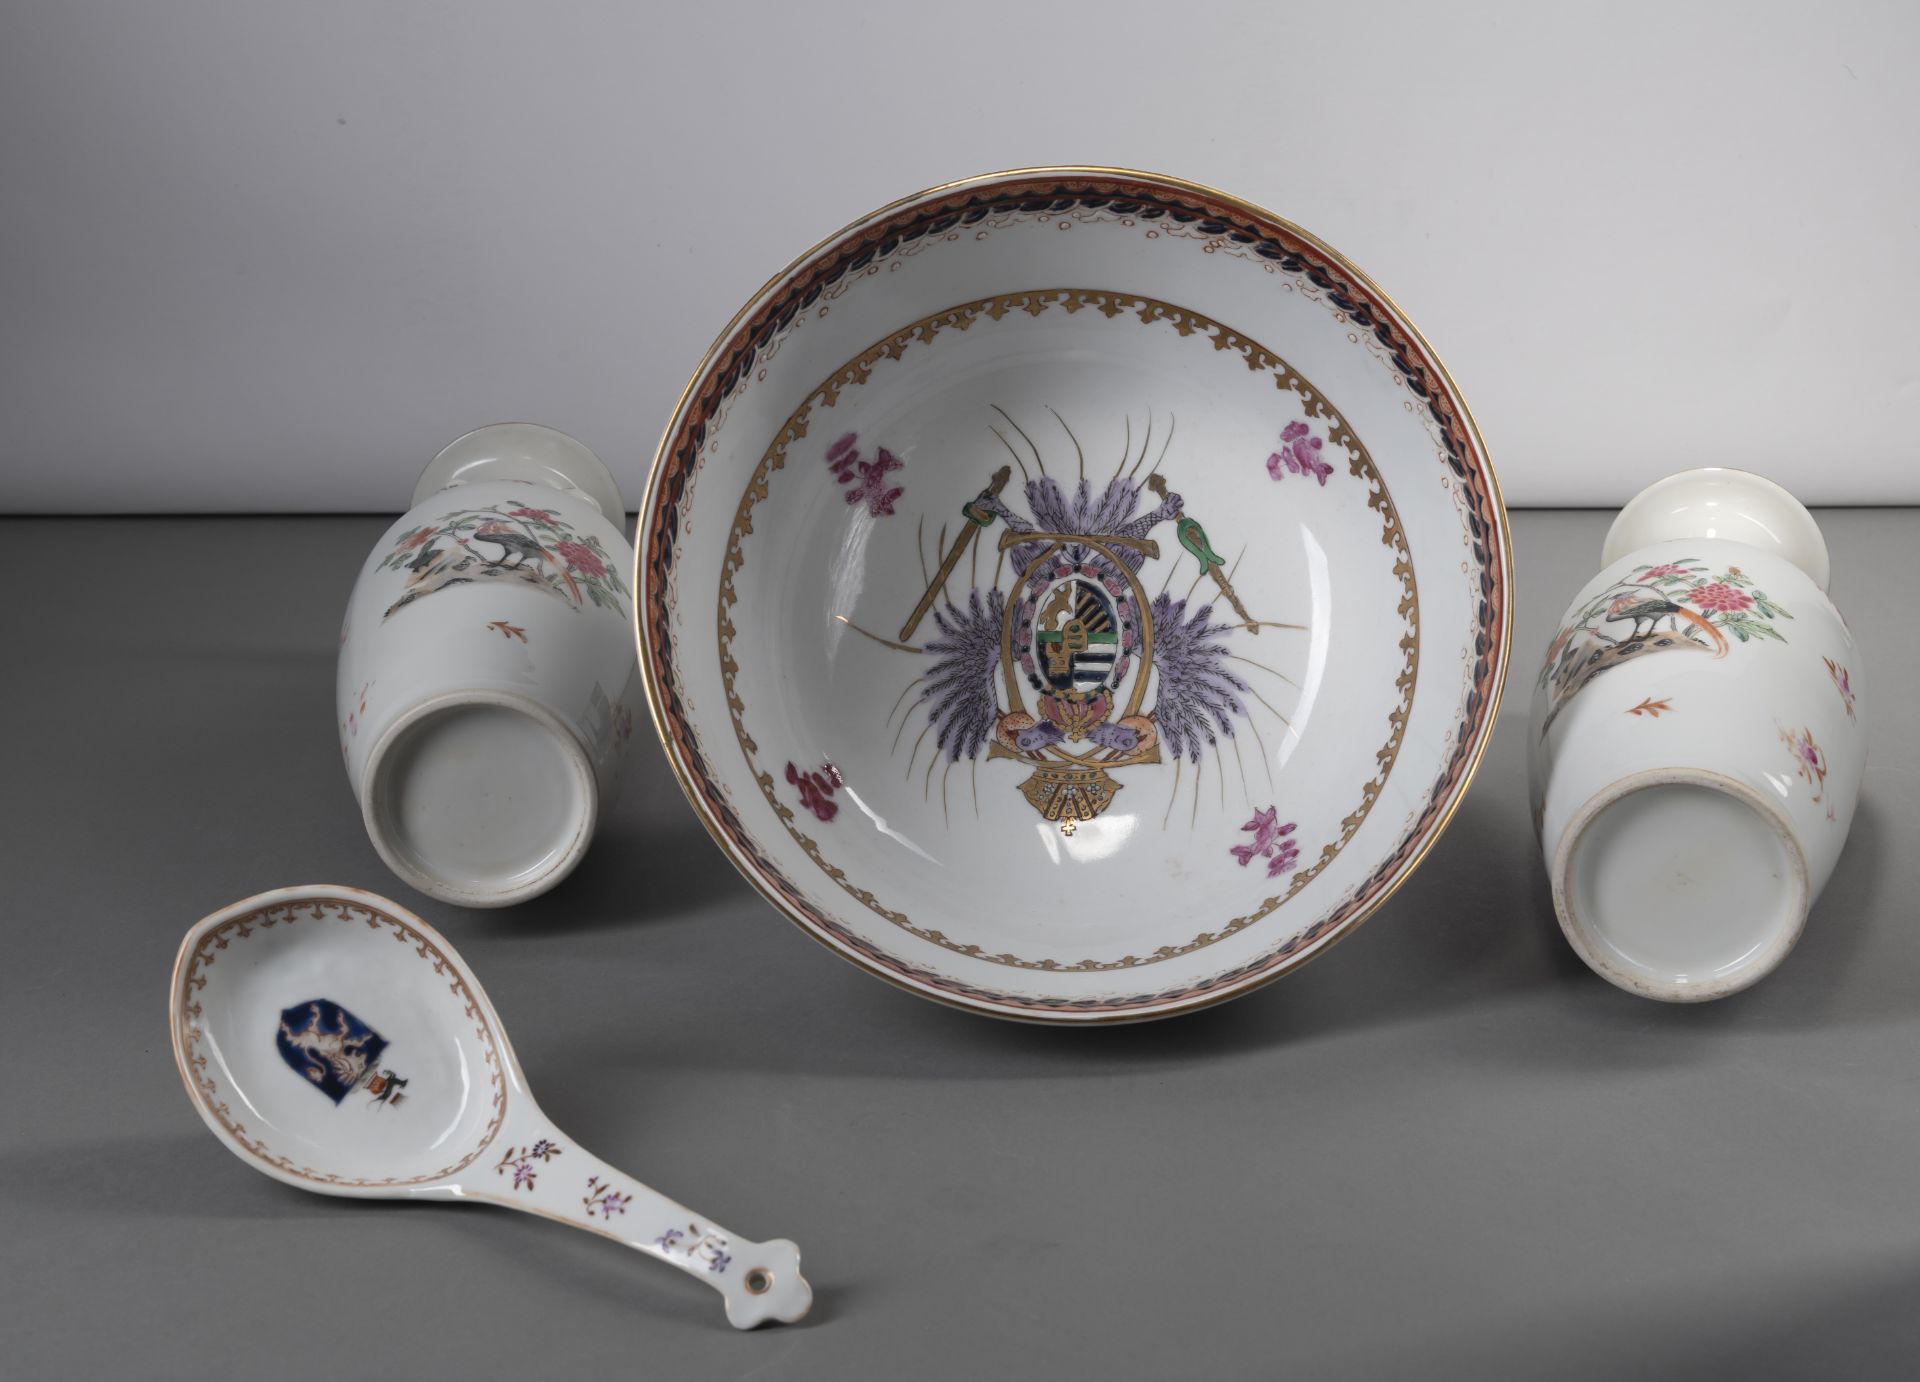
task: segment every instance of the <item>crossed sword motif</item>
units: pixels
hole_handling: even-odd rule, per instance
[[[921,598],[899,633],[902,643],[910,639],[981,530],[991,526],[996,516],[991,505],[1010,479],[1010,467],[1002,465],[979,495],[962,506],[961,513],[965,521]],[[1231,584],[1224,559],[1212,549],[1202,524],[1185,514],[1176,521],[1177,540],[1199,562],[1203,572],[1209,575],[1250,633],[1257,636],[1259,628]],[[1156,472],[1147,476],[1147,487],[1162,500],[1168,492],[1164,479]],[[1002,547],[1030,539],[1030,535],[1011,533],[1003,535]],[[1127,542],[1152,555],[1157,555],[1157,546],[1149,542]]]

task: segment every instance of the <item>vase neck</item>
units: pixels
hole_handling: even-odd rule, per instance
[[[555,429],[528,423],[503,423],[473,430],[447,446],[422,472],[413,492],[413,506],[446,488],[488,481],[519,481],[542,485],[577,497],[589,503],[616,526],[624,525],[625,509],[617,484],[605,464],[586,445]]]
[[[1738,542],[1777,554],[1802,569],[1824,593],[1831,569],[1823,534],[1809,511],[1789,491],[1757,474],[1729,468],[1711,467],[1678,472],[1644,489],[1623,507],[1610,529],[1603,546],[1602,565],[1610,565],[1637,549],[1675,539],[1714,539]]]

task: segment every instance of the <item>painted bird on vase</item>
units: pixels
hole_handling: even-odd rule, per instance
[[[548,555],[540,543],[518,530],[498,521],[490,521],[475,529],[469,538],[471,542],[486,542],[500,547],[503,555],[491,565],[520,567],[529,559],[548,560]]]
[[[1716,648],[1716,656],[1725,656],[1731,647],[1725,635],[1708,620],[1652,590],[1622,593],[1607,606],[1602,622],[1630,621],[1630,631],[1624,642],[1635,642],[1651,635],[1660,620],[1670,616],[1677,622],[1683,620],[1704,632]],[[1646,626],[1644,633],[1640,627],[1643,620]]]

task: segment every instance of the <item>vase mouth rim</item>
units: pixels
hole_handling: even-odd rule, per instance
[[[1809,509],[1787,489],[1761,474],[1733,467],[1711,466],[1678,471],[1643,488],[1619,510],[1603,542],[1602,563],[1606,567],[1644,547],[1670,540],[1730,540],[1772,552],[1802,569],[1823,593],[1829,588],[1830,558],[1824,536]]]
[[[544,484],[587,501],[618,528],[625,526],[626,505],[611,470],[589,446],[561,430],[537,423],[510,421],[476,427],[448,443],[422,471],[411,494],[410,508],[449,487],[499,480]]]

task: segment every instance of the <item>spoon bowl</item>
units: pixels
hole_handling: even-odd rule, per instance
[[[802,1318],[812,1302],[793,1243],[741,1240],[592,1156],[560,1132],[535,1104],[491,1003],[452,947],[427,924],[388,900],[348,887],[312,885],[275,890],[234,904],[195,924],[182,943],[171,984],[170,1025],[179,1072],[202,1119],[229,1149],[260,1171],[301,1189],[333,1195],[484,1201],[543,1215],[610,1237],[687,1271],[719,1290],[736,1327]]]

